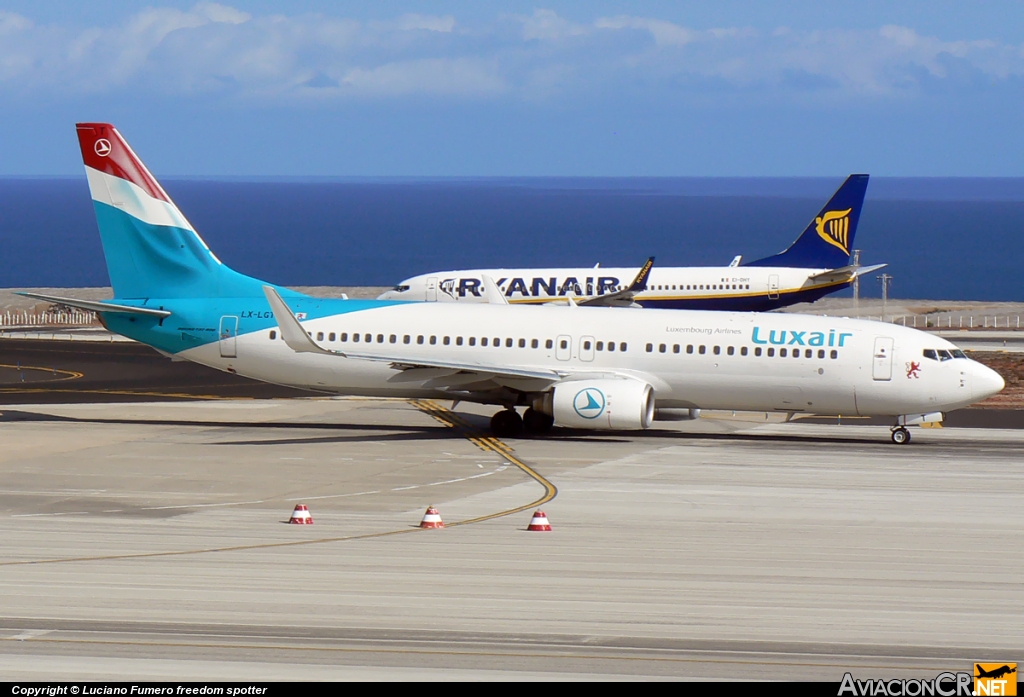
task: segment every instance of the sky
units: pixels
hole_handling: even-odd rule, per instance
[[[1024,2],[917,1],[659,2],[457,2],[449,0],[360,3],[318,1],[209,3],[177,2],[6,0],[0,6],[0,176],[79,175],[81,168],[73,126],[76,121],[112,121],[156,174],[188,176],[831,176],[863,171],[879,176],[1024,176]]]

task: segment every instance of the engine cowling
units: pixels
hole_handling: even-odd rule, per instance
[[[555,386],[554,391],[544,401],[542,410],[553,416],[557,425],[589,429],[632,430],[649,428],[653,420],[655,400],[653,388],[648,384],[634,379],[604,379],[566,382]]]

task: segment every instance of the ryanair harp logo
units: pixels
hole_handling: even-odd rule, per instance
[[[820,237],[826,242],[842,250],[845,254],[849,255],[848,242],[849,224],[852,208],[841,211],[830,211],[821,216],[815,217],[816,230]]]

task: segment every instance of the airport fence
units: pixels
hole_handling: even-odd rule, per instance
[[[0,317],[0,326],[19,327],[68,326],[87,326],[95,324],[97,320],[96,313],[92,312],[76,310],[68,311],[47,311],[43,312],[25,311],[5,311]]]
[[[904,315],[884,317],[880,316],[866,318],[887,321],[904,326],[921,329],[994,329],[1017,330],[1021,329],[1021,315],[983,315],[977,316],[960,314],[943,316],[929,315]]]

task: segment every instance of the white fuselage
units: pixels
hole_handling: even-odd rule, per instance
[[[485,274],[494,280],[511,304],[541,304],[573,297],[595,297],[627,288],[638,272],[637,268],[546,268],[542,269],[482,269],[434,272],[409,278],[382,294],[378,299],[389,300],[488,303],[482,278]],[[824,273],[827,269],[743,266],[729,267],[655,267],[650,272],[646,289],[635,296],[636,302],[648,306],[705,301],[736,303],[762,298],[780,301],[776,306],[813,299],[848,285],[849,279],[815,280],[814,276]]]
[[[885,323],[807,315],[595,308],[395,303],[303,321],[302,326],[320,346],[335,351],[406,358],[411,362],[444,359],[472,365],[556,370],[568,380],[613,377],[635,378],[652,385],[658,408],[692,408],[798,412],[822,414],[900,415],[944,411],[965,406],[1002,390],[1003,381],[994,371],[964,357],[941,360],[926,358],[925,350],[956,351],[948,341],[926,333]],[[293,351],[272,328],[238,335],[226,358],[217,342],[184,351],[182,357],[263,381],[338,394],[436,398],[452,398],[452,392],[421,382],[403,381],[401,367],[385,362]],[[549,386],[526,378],[502,378],[499,382],[522,393],[541,392]]]

